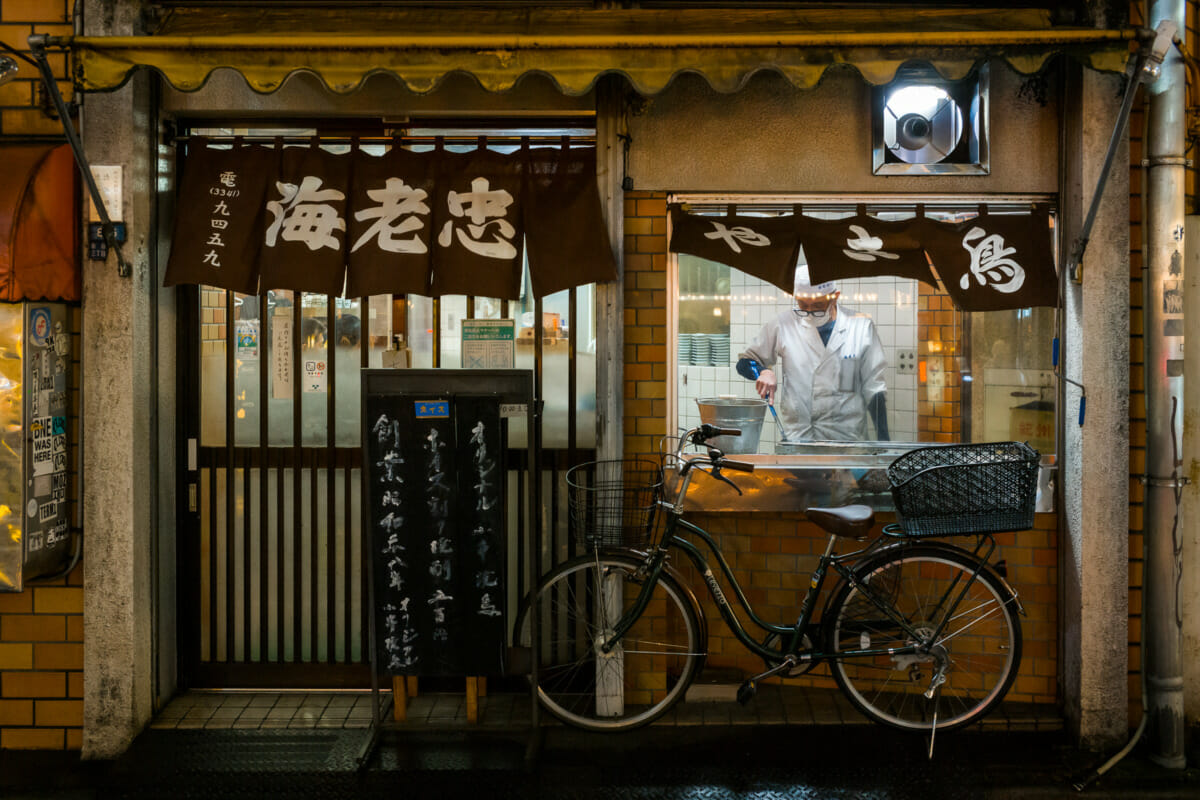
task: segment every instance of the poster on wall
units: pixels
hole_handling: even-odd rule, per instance
[[[69,436],[71,348],[69,308],[60,304],[29,306],[25,334],[25,363],[26,473],[28,478],[23,517],[25,543],[24,576],[28,578],[50,573],[61,566],[67,558],[70,545],[70,506],[68,498],[69,470]]]
[[[237,348],[237,358],[244,361],[258,359],[259,326],[259,320],[236,320],[235,329]]]
[[[324,357],[317,357],[304,357],[302,362],[303,374],[303,392],[308,393],[321,393],[325,391],[326,383],[327,362]]]
[[[511,319],[463,319],[462,324],[461,356],[463,369],[510,369],[514,366],[515,354],[515,322]]]
[[[292,319],[285,309],[284,313],[277,313],[271,322],[271,345],[270,349],[271,375],[271,395],[273,399],[287,399],[293,396],[292,356]]]

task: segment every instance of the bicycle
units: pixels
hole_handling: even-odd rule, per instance
[[[835,552],[840,539],[865,540],[874,526],[874,512],[866,505],[807,509],[807,517],[830,535],[792,625],[767,622],[755,612],[711,533],[682,517],[682,503],[697,469],[740,490],[722,470],[752,472],[755,465],[730,459],[706,443],[714,437],[741,433],[704,424],[685,433],[668,461],[678,470],[678,485],[675,502],[662,500],[663,472],[654,462],[593,462],[572,469],[567,482],[590,502],[572,503],[573,516],[590,552],[556,566],[542,577],[516,617],[515,644],[531,647],[531,607],[539,609],[538,698],[543,707],[564,723],[594,731],[628,731],[655,721],[680,701],[702,668],[707,654],[707,622],[696,597],[669,557],[678,552],[695,566],[726,625],[743,645],[763,659],[766,670],[742,684],[737,699],[748,703],[759,682],[773,676],[796,677],[828,662],[837,686],[863,715],[889,727],[932,734],[976,723],[1003,699],[1018,672],[1022,643],[1019,598],[990,558],[997,545],[988,531],[977,531],[975,549],[910,536],[899,523],[885,526],[884,535],[849,553]],[[736,601],[760,634],[756,637],[739,618],[695,538],[710,551]],[[666,515],[658,541],[632,547],[624,537],[653,530],[658,512]],[[839,576],[818,621],[813,616],[830,570]],[[1028,520],[999,519],[1012,530],[1031,527],[1033,489],[1020,489],[1029,496]],[[996,443],[1020,446],[1025,473],[1030,452],[1035,489],[1037,453],[1021,443]],[[683,455],[688,444],[707,447],[707,455]],[[942,519],[919,535],[944,535]]]

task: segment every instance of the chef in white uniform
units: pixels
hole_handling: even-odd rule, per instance
[[[737,372],[754,381],[758,395],[775,404],[787,441],[837,441],[888,440],[884,352],[871,317],[837,305],[840,292],[834,282],[811,285],[806,264],[796,270],[793,307],[766,324],[752,343],[738,356]]]

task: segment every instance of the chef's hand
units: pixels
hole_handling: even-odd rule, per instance
[[[755,384],[755,388],[758,394],[764,399],[771,403],[777,386],[776,376],[771,369],[765,369],[760,372]]]

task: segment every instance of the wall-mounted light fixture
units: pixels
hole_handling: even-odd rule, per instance
[[[917,65],[902,66],[892,83],[873,89],[873,172],[880,175],[917,174],[988,174],[990,170],[988,151],[988,66],[985,62],[971,76],[959,81],[946,81],[931,68]]]

